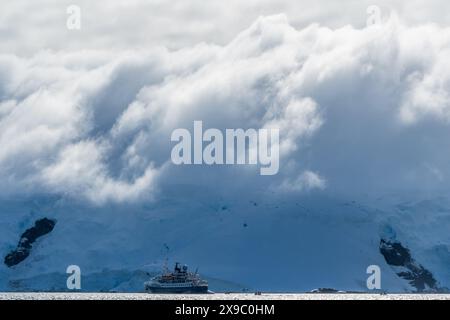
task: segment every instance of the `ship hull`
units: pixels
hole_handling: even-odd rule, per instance
[[[175,293],[186,294],[193,294],[208,293],[208,287],[206,286],[197,286],[187,287],[173,288],[157,287],[147,286],[145,289],[147,293],[164,293],[171,294]]]

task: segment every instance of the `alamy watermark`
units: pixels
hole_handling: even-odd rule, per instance
[[[66,282],[67,289],[72,290],[80,290],[81,288],[81,270],[79,266],[77,265],[69,265],[66,270],[66,273],[69,274],[69,275]]]
[[[67,7],[66,12],[68,16],[66,22],[66,26],[68,30],[80,30],[81,28],[81,9],[79,6],[75,5],[71,5]]]
[[[371,265],[367,267],[366,272],[366,273],[370,275],[367,279],[366,284],[368,289],[371,290],[377,290],[381,289],[381,270],[379,266],[377,265]]]
[[[220,129],[210,128],[203,132],[203,125],[202,121],[194,121],[193,132],[193,138],[190,131],[184,128],[175,129],[172,133],[171,138],[171,142],[179,142],[172,147],[171,159],[174,164],[179,165],[203,164],[210,165],[255,165],[260,164],[260,175],[274,175],[278,173],[279,167],[279,129],[272,128],[270,129],[226,129],[224,133]]]
[[[368,16],[366,21],[366,25],[369,27],[370,26],[374,26],[381,25],[382,21],[382,12],[380,7],[376,5],[372,5],[368,7],[367,6],[366,12]]]

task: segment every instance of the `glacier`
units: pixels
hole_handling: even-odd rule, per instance
[[[82,269],[82,291],[142,292],[145,279],[160,271],[165,261],[186,263],[208,280],[214,292],[241,291],[302,292],[322,288],[350,291],[366,291],[367,266],[378,265],[382,271],[381,289],[391,292],[412,292],[419,290],[403,275],[408,272],[431,274],[440,291],[450,287],[450,211],[449,184],[450,132],[449,65],[450,29],[436,25],[408,26],[394,17],[380,26],[356,29],[350,25],[335,29],[314,24],[297,31],[283,14],[260,18],[225,45],[203,43],[175,51],[149,44],[140,50],[74,51],[43,51],[29,57],[12,54],[0,54],[0,257],[0,291],[65,291],[67,267],[76,264]],[[179,167],[170,164],[170,133],[200,119],[213,128],[280,128],[280,174],[269,179],[255,174],[255,168]],[[56,221],[53,230],[31,241],[23,236],[41,219]],[[10,266],[3,262],[10,253],[33,244],[25,260]],[[389,265],[384,255],[400,254],[407,265]]]
[[[450,287],[449,251],[450,199],[442,197],[420,201],[390,196],[375,198],[366,196],[348,200],[342,197],[328,197],[322,194],[311,194],[300,196],[279,196],[271,194],[255,194],[249,198],[227,198],[219,194],[202,190],[201,195],[188,197],[186,192],[148,203],[97,206],[78,203],[61,197],[35,197],[31,200],[9,199],[0,202],[0,251],[3,258],[16,246],[21,233],[41,217],[57,220],[54,230],[36,241],[29,257],[12,268],[0,263],[0,291],[65,291],[67,265],[79,265],[82,272],[82,291],[142,292],[143,282],[150,276],[160,271],[165,262],[181,261],[197,269],[209,281],[211,290],[219,292],[235,291],[304,292],[319,288],[332,288],[348,291],[366,291],[367,265],[379,265],[382,271],[382,289],[391,292],[413,292],[417,290],[407,281],[399,277],[380,252],[380,238],[385,237],[398,240],[409,248],[413,257],[432,273],[441,288]]]

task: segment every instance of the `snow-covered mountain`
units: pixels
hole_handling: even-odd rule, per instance
[[[56,37],[56,50],[41,50],[41,41],[23,41],[34,37],[13,37],[51,29],[26,23],[31,28],[13,30],[9,36],[0,32],[1,45],[20,48],[20,42],[39,43],[39,51],[0,53],[0,282],[0,290],[66,290],[67,266],[78,265],[82,273],[82,291],[142,291],[144,281],[152,274],[159,272],[165,260],[184,262],[207,278],[213,291],[307,291],[319,288],[366,291],[367,266],[378,265],[382,271],[381,289],[390,291],[445,290],[450,287],[450,198],[438,196],[450,190],[450,28],[435,23],[408,24],[394,13],[373,25],[358,27],[348,24],[328,26],[310,21],[304,24],[289,22],[294,10],[274,7],[270,10],[290,13],[262,16],[235,35],[217,43],[208,41],[216,36],[214,30],[199,43],[175,48],[156,42],[139,41],[139,47],[116,47],[108,44],[129,43],[138,28],[115,34],[112,42],[104,42],[105,30],[82,33],[93,37],[87,42],[103,46],[60,47],[70,36]],[[203,165],[173,162],[173,133],[179,129],[194,133],[197,120],[220,134],[228,129],[279,130],[279,139],[270,139],[278,175],[260,176],[261,153],[255,165],[254,149],[248,147],[248,165],[223,165],[220,149],[228,155],[228,145],[216,148],[217,162]],[[192,143],[194,153],[200,154],[207,141],[200,131],[200,143]],[[177,29],[209,29],[195,19],[194,28],[175,23]],[[206,14],[214,27],[221,10],[214,9],[214,15]],[[151,30],[140,28],[143,35],[161,30],[152,26]],[[17,13],[13,11],[4,21],[16,21]],[[132,6],[137,14],[146,11],[137,6]],[[60,31],[60,16],[53,28]],[[41,10],[22,10],[29,15]],[[122,14],[124,8],[121,4],[115,12]],[[29,21],[47,21],[40,16]],[[335,16],[342,16],[339,5]],[[178,37],[170,31],[170,39]],[[361,7],[365,19],[366,8]]]
[[[21,235],[39,219],[46,218],[56,222],[53,230],[37,239],[30,251],[30,255],[17,265],[9,267],[3,262],[0,267],[0,290],[66,290],[66,267],[74,264],[80,266],[82,273],[82,291],[143,291],[142,283],[152,274],[159,271],[164,261],[181,261],[196,269],[210,281],[210,289],[218,291],[262,290],[267,291],[307,291],[317,288],[366,291],[367,267],[374,264],[380,266],[382,273],[382,290],[403,292],[419,290],[398,270],[408,271],[406,267],[390,265],[380,249],[381,242],[398,243],[408,251],[415,263],[431,273],[439,290],[450,286],[450,235],[447,230],[450,223],[450,201],[446,197],[417,201],[400,201],[398,197],[389,197],[348,199],[311,194],[300,197],[277,196],[266,194],[233,201],[205,191],[202,196],[167,198],[149,204],[136,206],[115,205],[100,207],[81,205],[59,198],[40,198],[29,202],[22,199],[1,201],[0,252],[3,258],[16,249]]]

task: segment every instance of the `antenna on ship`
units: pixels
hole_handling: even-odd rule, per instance
[[[163,266],[163,271],[164,273],[168,273],[168,258],[165,258]]]

